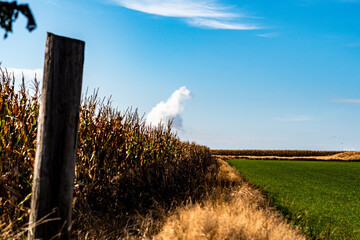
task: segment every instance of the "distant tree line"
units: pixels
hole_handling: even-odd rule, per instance
[[[8,2],[0,1],[0,27],[4,29],[5,31],[4,38],[7,38],[9,32],[12,32],[12,25],[18,17],[20,11],[27,19],[28,21],[26,27],[30,32],[34,30],[36,27],[36,25],[34,17],[28,5],[29,4],[19,4],[18,5],[16,1],[10,2]]]

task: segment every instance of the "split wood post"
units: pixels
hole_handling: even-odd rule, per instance
[[[30,224],[29,239],[40,239],[47,240],[60,233],[62,235],[55,238],[69,239],[71,231],[71,220],[73,192],[79,116],[81,93],[85,42],[58,36],[51,33],[47,33],[42,91],[38,123],[37,142],[31,205]],[[44,223],[40,221],[46,216],[47,219],[55,219]]]

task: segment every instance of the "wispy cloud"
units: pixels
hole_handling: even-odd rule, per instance
[[[194,26],[202,27],[206,28],[219,29],[240,30],[251,30],[258,29],[258,27],[254,25],[245,24],[230,22],[215,20],[199,18],[195,18],[188,20],[188,23]]]
[[[173,127],[178,130],[182,130],[183,126],[183,120],[181,114],[184,109],[184,101],[191,98],[191,94],[189,90],[184,86],[173,92],[169,99],[166,102],[162,101],[155,106],[146,117],[147,124],[156,125],[160,123],[160,122],[166,124],[169,120],[173,120]]]
[[[335,99],[331,101],[334,102],[347,103],[356,104],[360,104],[360,99]]]
[[[299,116],[298,117],[294,117],[278,118],[274,119],[281,122],[296,122],[313,121],[317,119],[307,116]]]
[[[245,30],[259,29],[260,27],[254,24],[250,24],[245,21],[247,17],[233,10],[233,8],[220,4],[218,0],[113,0],[113,2],[121,6],[134,10],[150,14],[168,17],[180,18],[184,20],[189,24],[193,26],[216,29]]]

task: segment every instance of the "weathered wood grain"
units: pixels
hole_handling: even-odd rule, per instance
[[[47,35],[44,67],[43,84],[40,106],[40,111],[38,124],[37,141],[31,208],[30,223],[31,229],[29,235],[29,239],[49,239],[55,235],[61,233],[61,239],[70,239],[72,204],[78,127],[82,81],[85,42],[58,36],[48,33]],[[53,220],[42,224],[37,222],[49,214],[48,218],[55,218],[58,220]]]

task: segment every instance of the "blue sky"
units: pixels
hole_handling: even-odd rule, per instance
[[[39,27],[31,34],[25,30],[26,20],[20,16],[14,26],[14,32],[5,40],[0,39],[0,59],[3,67],[11,68],[15,73],[22,69],[29,80],[36,70],[40,75],[43,66],[46,32],[80,39],[86,42],[83,88],[98,89],[101,96],[112,96],[114,106],[123,111],[131,106],[138,109],[141,114],[162,115],[168,118],[175,117],[179,135],[184,140],[188,140],[217,149],[302,149],[325,150],[360,150],[360,0],[301,0],[279,1],[251,0],[166,0],[36,0],[19,2],[29,2]]]

